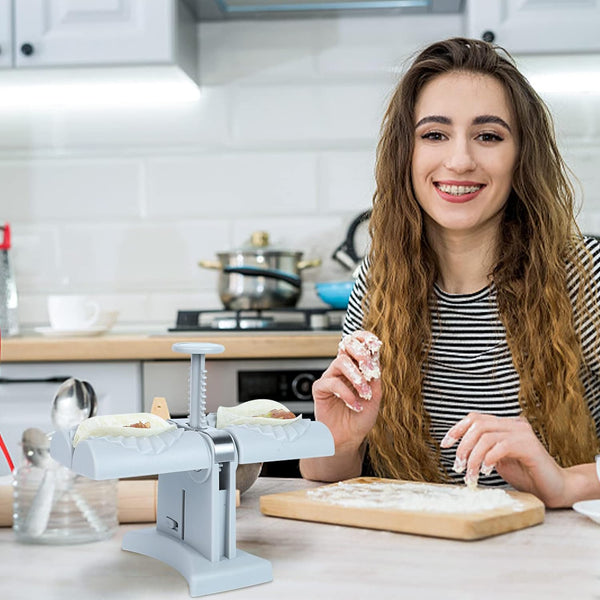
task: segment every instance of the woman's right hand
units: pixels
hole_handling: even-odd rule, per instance
[[[333,436],[336,447],[336,454],[345,449],[349,451],[358,450],[369,432],[375,424],[381,399],[381,388],[379,358],[380,340],[372,333],[365,331],[358,331],[344,337],[340,343],[337,356],[320,378],[313,385],[312,392],[315,404],[315,418],[327,425]]]

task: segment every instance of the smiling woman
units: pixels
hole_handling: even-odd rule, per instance
[[[334,480],[366,474],[425,481],[465,481],[470,485],[510,485],[537,495],[549,506],[567,506],[580,499],[600,497],[600,486],[592,460],[600,447],[600,242],[581,236],[574,218],[573,194],[564,163],[558,151],[548,109],[505,51],[483,41],[457,38],[435,43],[418,54],[395,90],[386,113],[378,149],[373,213],[370,220],[371,248],[359,272],[344,324],[345,339],[336,358],[313,387],[316,418],[325,422],[335,436],[335,457],[301,461],[302,474],[311,479]]]

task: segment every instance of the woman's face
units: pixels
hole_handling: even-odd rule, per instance
[[[497,231],[503,209],[511,190],[513,172],[518,150],[515,122],[507,96],[501,83],[491,76],[464,72],[453,72],[437,76],[426,84],[421,91],[415,107],[415,143],[412,161],[412,182],[417,199],[425,214],[426,227],[443,235],[470,234],[485,231]]]

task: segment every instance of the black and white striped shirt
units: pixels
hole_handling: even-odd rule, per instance
[[[481,412],[503,417],[517,417],[521,412],[518,396],[520,382],[507,344],[505,328],[499,317],[494,285],[471,294],[449,294],[434,285],[434,297],[431,303],[432,329],[432,345],[424,371],[423,394],[424,405],[430,417],[432,435],[439,443],[450,427],[470,412]],[[592,342],[597,333],[591,324],[582,332],[582,345],[585,365],[582,371],[582,380],[586,394],[586,398],[596,424],[596,429],[600,433],[600,366],[591,352]],[[363,315],[361,301],[366,292],[366,272],[368,267],[366,261],[360,270],[349,304],[343,328],[344,335],[362,328]],[[591,280],[596,292],[600,291],[600,242],[592,238],[585,238],[585,244],[595,260]],[[464,475],[455,473],[452,469],[455,457],[456,446],[441,450],[442,465],[455,482],[462,482]],[[480,475],[480,483],[486,485],[501,485],[505,483],[495,471],[489,476]],[[568,287],[573,299],[578,278],[573,268],[567,265]],[[576,323],[580,323],[581,315],[575,314]]]

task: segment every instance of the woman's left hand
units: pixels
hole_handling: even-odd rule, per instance
[[[505,481],[517,489],[535,494],[549,507],[565,506],[567,476],[566,470],[560,467],[541,444],[528,421],[522,417],[500,417],[477,413],[471,413],[449,429],[441,443],[441,447],[448,448],[458,442],[454,470],[458,472],[466,471],[465,480],[467,484],[476,483],[480,473],[488,475],[494,468]]]

